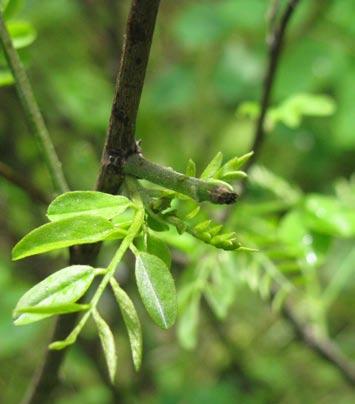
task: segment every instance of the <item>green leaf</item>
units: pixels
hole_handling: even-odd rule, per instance
[[[52,305],[40,306],[24,307],[17,310],[18,314],[30,313],[31,314],[47,314],[51,315],[64,314],[88,310],[91,306],[88,304],[84,304],[70,303],[68,304]]]
[[[56,221],[84,214],[95,215],[110,219],[124,212],[124,211],[133,204],[129,199],[123,196],[112,195],[100,192],[92,191],[75,191],[71,192],[68,192],[57,197],[49,206],[47,212],[47,216],[52,221]]]
[[[37,34],[33,26],[29,22],[21,21],[8,21],[7,26],[8,30],[13,42],[15,49],[20,49],[28,46],[33,43],[36,38]]]
[[[114,230],[114,226],[106,219],[91,215],[82,215],[74,218],[70,218],[60,221],[46,224],[30,232],[16,244],[12,251],[12,256],[13,260],[17,260],[29,256],[79,244],[83,244],[92,243],[106,239]]]
[[[9,69],[8,71],[7,69],[5,70],[1,70],[0,73],[0,87],[12,85],[14,83],[14,79],[12,74]]]
[[[355,210],[344,204],[335,198],[321,195],[308,195],[305,201],[306,217],[305,218],[306,224],[313,230],[323,234],[327,234],[333,236],[346,237],[351,237],[355,235]]]
[[[105,358],[111,382],[113,383],[115,377],[117,365],[117,357],[115,345],[114,337],[110,328],[103,318],[100,315],[97,310],[93,310],[93,317],[97,327],[99,334],[99,336],[104,353]]]
[[[4,11],[8,5],[9,1],[10,0],[0,0],[0,12],[4,12]]]
[[[220,152],[217,153],[217,154],[207,166],[199,178],[204,179],[215,177],[214,176],[220,168],[223,160],[223,154]]]
[[[36,285],[24,294],[18,302],[14,311],[15,317],[24,310],[29,313],[29,308],[34,308],[34,310],[38,310],[36,314],[21,314],[15,321],[15,325],[22,325],[41,320],[57,313],[58,306],[67,305],[74,303],[83,296],[90,286],[96,274],[95,269],[89,266],[79,265],[73,265],[65,268],[54,273]],[[39,313],[40,310],[45,311],[50,309],[51,306],[54,313]]]
[[[132,353],[133,362],[136,370],[140,370],[139,369],[141,365],[142,355],[142,333],[140,321],[138,315],[132,302],[130,298],[113,278],[110,282],[117,302],[120,308],[125,325],[126,326],[130,342]]]
[[[178,338],[180,343],[183,348],[190,350],[195,348],[197,344],[197,335],[198,331],[199,315],[200,299],[201,295],[195,291],[184,305],[184,310],[180,313],[179,318],[177,332]]]
[[[185,173],[187,176],[191,176],[195,177],[196,175],[196,166],[195,162],[191,159],[189,159],[186,168]]]
[[[173,325],[176,319],[177,312],[176,291],[173,279],[166,264],[159,258],[148,253],[140,252],[136,257],[135,274],[139,292],[145,307],[147,311],[155,323],[161,328],[166,329]]]

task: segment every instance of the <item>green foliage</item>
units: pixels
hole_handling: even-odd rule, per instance
[[[117,357],[115,345],[114,337],[110,328],[103,318],[100,315],[95,308],[93,311],[93,318],[97,327],[99,336],[104,353],[108,369],[111,382],[113,383],[115,377],[117,365]]]
[[[143,252],[139,252],[136,257],[135,273],[138,289],[146,309],[150,316],[157,325],[163,329],[167,329],[173,325],[176,319],[177,311],[175,286],[174,281],[165,263],[159,257]]]
[[[15,49],[19,50],[27,47],[35,41],[37,34],[33,25],[27,21],[12,19],[13,17],[21,7],[22,0],[2,0],[0,3],[0,12],[4,14],[5,19],[7,20],[6,24]],[[0,87],[10,85],[14,83],[14,80],[11,71],[7,67],[7,65],[3,51],[0,46]],[[8,18],[12,18],[9,21]]]
[[[330,96],[309,94],[303,93],[305,94],[296,94],[290,97],[276,107],[269,108],[266,119],[266,126],[268,130],[272,130],[275,126],[279,122],[291,128],[298,128],[305,117],[318,117],[329,116],[335,113],[336,107],[334,100]],[[259,115],[259,107],[257,103],[253,102],[245,102],[238,108],[237,115],[244,116],[254,119]]]
[[[141,365],[143,348],[142,341],[142,335],[141,326],[139,318],[132,301],[127,294],[119,285],[113,278],[110,281],[116,300],[120,308],[121,312],[128,334],[130,342],[132,353],[132,357],[135,368],[138,371]]]
[[[76,311],[75,308],[81,310],[82,306],[74,306],[70,304],[77,302],[83,296],[90,286],[96,274],[95,269],[89,266],[75,265],[63,269],[51,275],[39,283],[24,294],[18,302],[14,310],[15,322],[16,325],[22,325],[41,320],[52,315],[61,314]],[[37,310],[48,311],[41,313]],[[37,313],[32,309],[36,309]]]
[[[33,255],[51,251],[58,249],[80,244],[94,243],[103,240],[113,233],[114,227],[108,220],[102,217],[91,215],[80,215],[74,217],[46,224],[32,231],[17,243],[13,250],[13,259],[15,260],[24,258]]]
[[[62,349],[74,343],[88,319],[92,316],[96,324],[105,356],[111,380],[113,380],[116,370],[116,354],[113,336],[109,327],[97,311],[97,305],[108,284],[113,288],[114,295],[120,308],[130,341],[134,366],[138,370],[141,364],[142,350],[142,333],[139,319],[132,302],[127,294],[114,279],[115,272],[127,249],[131,248],[136,257],[135,274],[138,290],[142,301],[150,317],[160,328],[167,329],[174,325],[177,315],[177,299],[174,280],[170,272],[171,252],[159,232],[155,233],[158,225],[163,232],[173,224],[180,233],[185,232],[191,234],[196,239],[223,250],[236,250],[240,249],[235,232],[222,233],[222,226],[205,218],[199,203],[190,198],[167,189],[144,188],[136,180],[128,179],[126,185],[128,196],[118,196],[92,191],[80,191],[68,192],[57,197],[48,207],[47,215],[51,222],[43,225],[32,231],[16,244],[12,251],[14,260],[75,245],[95,243],[99,241],[123,239],[106,270],[82,266],[69,267],[58,271],[35,286],[26,293],[15,308],[16,324],[21,325],[40,320],[54,315],[82,311],[86,311],[71,333],[63,341],[55,341],[50,345],[50,349]],[[201,178],[230,186],[224,179],[229,174],[240,168],[250,158],[251,152],[239,158],[233,158],[223,165],[223,155],[219,152],[202,173]],[[201,289],[191,300],[185,309],[185,325],[180,335],[184,345],[190,348],[197,342],[194,334],[196,330]],[[220,298],[219,292],[212,285],[204,292],[219,316],[224,316],[229,306],[223,295],[220,306],[217,302]],[[78,300],[83,297],[96,275],[103,275],[102,279],[88,304],[77,304]],[[188,164],[188,172],[195,175],[196,169],[195,165],[191,160]]]
[[[99,192],[89,191],[75,191],[66,193],[56,198],[49,206],[47,212],[48,218],[52,221],[57,221],[85,214],[100,216],[109,219],[119,215],[132,205],[131,201],[127,197],[121,196],[111,195]]]

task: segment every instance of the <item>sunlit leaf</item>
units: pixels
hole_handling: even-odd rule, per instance
[[[24,294],[18,302],[13,313],[17,317],[15,321],[15,325],[22,325],[41,320],[52,315],[57,314],[58,307],[68,305],[74,303],[83,296],[90,286],[96,274],[95,269],[89,266],[79,265],[73,265],[65,268],[54,273],[36,285]],[[17,315],[24,310],[29,313],[29,308],[33,308],[38,313],[29,314],[25,314]],[[53,307],[51,313],[45,313],[46,310],[50,310],[51,305]],[[42,313],[38,312],[42,309]]]
[[[207,166],[203,172],[202,173],[200,177],[202,179],[212,178],[217,172],[220,168],[222,164],[223,158],[223,154],[220,152],[217,153],[217,154]]]
[[[106,194],[101,192],[91,191],[75,191],[71,192],[68,192],[57,197],[49,206],[47,212],[48,218],[52,221],[56,221],[66,219],[70,217],[86,214],[95,215],[110,219],[124,212],[132,203],[129,199],[123,196]]]
[[[36,38],[37,34],[32,24],[28,22],[22,21],[12,20],[7,22],[7,27],[15,48],[18,49],[26,47],[33,43]]]
[[[13,260],[17,260],[29,256],[79,244],[93,243],[107,238],[114,231],[114,226],[106,219],[97,216],[89,215],[82,215],[76,217],[70,218],[56,222],[46,224],[30,232],[16,244],[12,251],[12,256]]]

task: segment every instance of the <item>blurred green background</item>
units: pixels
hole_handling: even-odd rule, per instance
[[[169,331],[161,331],[149,321],[137,302],[143,325],[145,348],[142,371],[136,374],[133,370],[125,331],[109,296],[102,302],[107,316],[115,325],[119,354],[117,388],[125,403],[332,403],[354,403],[354,392],[338,371],[296,338],[290,326],[268,302],[268,282],[277,284],[293,302],[301,319],[315,327],[319,335],[331,336],[349,358],[354,357],[355,178],[351,176],[355,167],[355,2],[351,0],[301,1],[290,28],[273,94],[273,111],[268,120],[268,134],[257,167],[252,172],[245,198],[233,210],[227,225],[237,231],[248,244],[261,250],[260,259],[239,256],[231,261],[224,253],[216,258],[239,275],[225,303],[226,284],[211,298],[200,302],[199,314],[182,314],[183,323]],[[183,171],[189,156],[195,160],[200,170],[220,149],[227,159],[248,152],[252,142],[256,111],[266,64],[266,14],[269,4],[267,0],[162,0],[136,131],[146,157]],[[128,0],[13,0],[7,10],[7,17],[49,128],[72,189],[91,189],[95,184],[113,96],[115,78],[129,4]],[[12,404],[20,401],[40,361],[51,330],[51,320],[17,329],[12,325],[11,312],[18,298],[36,281],[65,263],[66,253],[11,263],[10,252],[15,242],[27,232],[45,221],[44,208],[34,202],[23,192],[0,177],[0,277],[1,299],[0,326],[0,402]],[[37,147],[26,126],[4,58],[0,55],[0,82],[5,85],[0,88],[0,159],[45,192],[51,194],[51,182]],[[102,383],[92,342],[97,338],[90,326],[85,333],[89,354],[78,344],[70,351],[62,371],[62,383],[56,391],[54,403],[115,403],[112,391]],[[175,251],[174,275],[186,287],[191,270],[198,270],[202,255],[213,267],[217,252],[191,245],[192,241],[174,236],[170,243],[182,242],[181,251]],[[190,259],[190,272],[180,268],[186,256]],[[105,262],[108,252],[104,249],[99,260]],[[221,208],[213,208],[211,213],[221,216]],[[136,296],[136,289],[128,282],[131,295]],[[124,267],[123,276],[130,279],[129,270]],[[312,242],[305,244],[307,234]]]

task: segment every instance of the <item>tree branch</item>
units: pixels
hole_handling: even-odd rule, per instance
[[[151,182],[189,196],[194,199],[200,202],[205,201],[209,201],[216,204],[230,204],[235,202],[237,198],[237,194],[225,186],[213,183],[196,178],[184,175],[169,168],[163,167],[144,158],[141,154],[135,153],[127,159],[123,166],[124,173],[135,176],[139,178],[145,179]]]
[[[125,158],[136,151],[136,145],[134,135],[135,123],[146,71],[154,28],[160,0],[133,0],[127,25],[123,50],[113,103],[108,132],[103,154],[101,171],[95,188],[100,191],[115,194],[122,183],[124,176],[122,163]],[[59,369],[65,357],[67,350],[52,351],[47,349],[42,363],[23,402],[25,404],[32,404],[43,403],[50,400],[51,395],[59,380]],[[70,260],[72,264],[88,264],[94,266],[101,244],[93,244],[71,248]],[[66,336],[75,325],[78,315],[68,315],[59,317],[55,325],[54,331],[50,343]]]
[[[0,175],[8,181],[24,191],[30,198],[34,203],[38,203],[43,204],[47,206],[50,201],[48,197],[39,189],[29,181],[28,181],[26,177],[20,175],[16,172],[8,165],[0,161]]]
[[[316,353],[338,369],[345,379],[350,385],[355,386],[355,363],[351,361],[343,354],[335,343],[330,339],[326,337],[320,337],[316,335],[310,326],[301,322],[298,318],[290,304],[286,302],[282,307],[281,313],[284,318],[292,327],[298,338],[303,341]],[[271,301],[278,291],[274,289],[271,294]]]
[[[117,80],[116,88],[105,146],[103,150],[101,171],[97,183],[97,189],[109,193],[116,193],[122,183],[124,177],[122,166],[125,159],[131,154],[136,153],[135,130],[136,118],[144,82],[155,24],[160,0],[133,0],[128,20],[119,74]]]
[[[68,187],[63,173],[62,168],[40,111],[34,96],[31,86],[24,68],[14,47],[10,36],[7,30],[2,14],[0,12],[0,41],[2,45],[7,62],[15,79],[15,83],[18,95],[20,99],[25,115],[27,123],[36,138],[52,179],[55,190],[60,193],[68,191]]]
[[[267,111],[269,106],[273,87],[276,76],[285,35],[288,25],[295,10],[300,0],[289,0],[282,15],[278,23],[274,23],[275,25],[267,40],[268,44],[268,64],[265,76],[260,104],[260,112],[256,123],[254,139],[251,149],[255,152],[248,162],[246,168],[247,171],[259,157],[260,151],[265,138],[265,120],[267,115]]]

